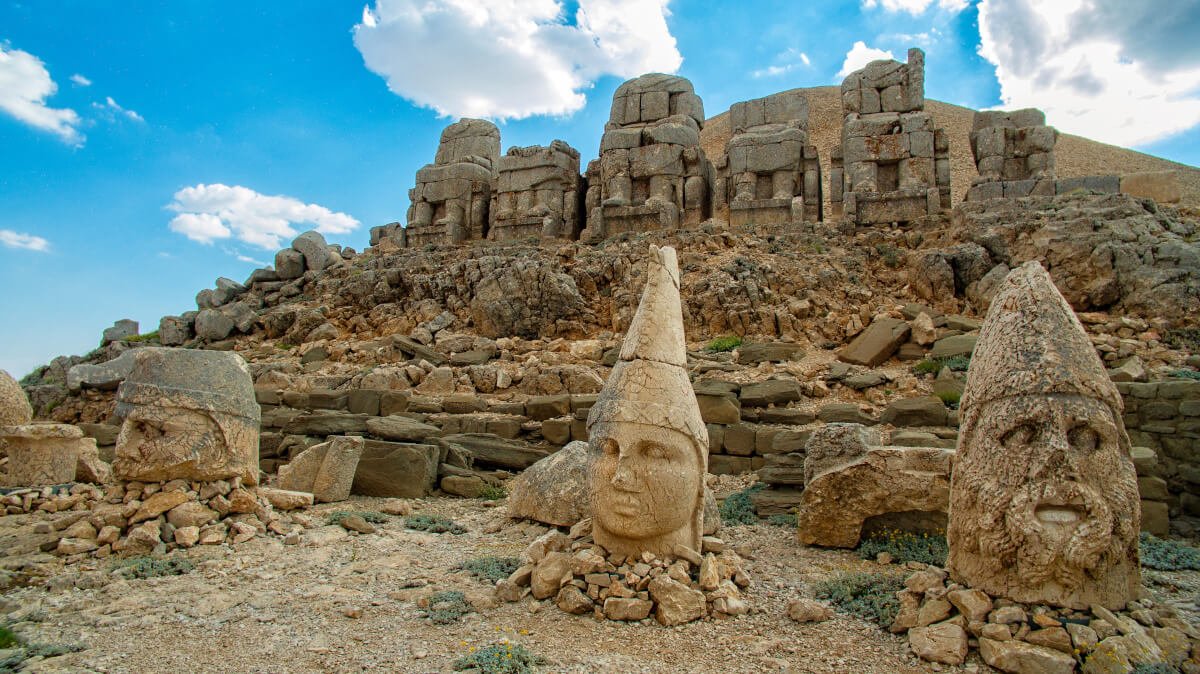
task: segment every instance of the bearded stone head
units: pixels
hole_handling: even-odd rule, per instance
[[[961,407],[962,422],[951,487],[948,535],[950,550],[948,566],[955,581],[1016,601],[1082,608],[1098,603],[1116,609],[1134,597],[1140,582],[1137,540],[1140,524],[1140,503],[1128,437],[1122,423],[1122,402],[1077,319],[1044,270],[1035,261],[1011,271],[994,299],[976,346]]]

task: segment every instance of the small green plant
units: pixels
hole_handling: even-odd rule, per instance
[[[502,487],[491,485],[485,485],[485,487],[481,490],[479,498],[483,500],[495,501],[496,500],[501,500],[507,496],[506,490]]]
[[[1200,380],[1200,371],[1185,369],[1179,369],[1172,371],[1170,376],[1180,378],[1195,380]]]
[[[797,526],[797,516],[793,513],[787,514],[778,514],[769,516],[767,519],[768,524],[784,527],[789,527],[793,528]]]
[[[893,269],[899,266],[900,262],[899,251],[893,246],[886,243],[880,243],[875,246],[875,250],[880,256],[886,266]]]
[[[937,397],[942,401],[945,406],[953,409],[957,409],[959,403],[963,392],[956,390],[945,390],[936,392]]]
[[[20,645],[20,640],[14,632],[6,626],[0,625],[0,649],[14,648]]]
[[[822,243],[818,242],[814,242],[811,247],[814,253],[820,254],[824,253],[826,249]]]
[[[880,552],[888,552],[895,561],[904,562],[912,561],[939,566],[944,565],[948,552],[948,546],[944,535],[923,533],[919,534],[897,530],[877,532],[861,541],[856,551],[862,559],[875,559]]]
[[[727,352],[732,351],[742,345],[742,337],[730,335],[715,338],[706,345],[704,350],[710,352]]]
[[[1200,328],[1194,327],[1189,328],[1180,328],[1168,330],[1164,336],[1164,341],[1169,345],[1177,349],[1186,350],[1192,352],[1200,351]]]
[[[428,605],[423,616],[429,619],[436,624],[443,625],[457,622],[461,617],[474,610],[461,591],[450,590],[436,593],[430,597]]]
[[[405,518],[405,528],[432,533],[449,533],[457,535],[465,533],[466,529],[457,523],[450,519],[439,515],[433,515],[417,514]]]
[[[840,611],[867,621],[871,621],[885,628],[891,625],[894,621],[899,609],[899,602],[894,593],[904,589],[903,576],[896,574],[868,573],[849,573],[818,583],[815,587],[815,598],[829,601]]]
[[[531,674],[538,665],[544,664],[545,660],[522,645],[505,642],[493,644],[478,650],[474,650],[455,661],[453,667],[455,671],[473,670],[483,674]]]
[[[156,341],[159,339],[159,331],[156,330],[145,334],[137,335],[126,338],[122,341],[138,343]]]
[[[380,524],[388,522],[388,517],[382,513],[374,511],[347,511],[339,510],[328,513],[326,517],[327,524],[334,525],[340,524],[346,518],[355,515],[372,524]]]
[[[1188,545],[1180,542],[1160,539],[1144,532],[1139,535],[1141,565],[1152,569],[1168,571],[1185,570],[1200,570],[1200,549]]]
[[[720,504],[718,509],[723,523],[729,525],[756,524],[760,521],[750,497],[750,495],[765,488],[766,484],[760,483],[741,491],[731,494]]]
[[[1179,674],[1180,670],[1169,663],[1143,663],[1135,665],[1132,674]]]
[[[471,559],[462,564],[462,569],[479,578],[494,582],[502,578],[506,578],[514,572],[520,565],[520,560],[515,557],[484,556]]]
[[[279,350],[285,350],[283,351],[294,349],[294,345],[285,342],[281,342],[276,344],[276,348]]]
[[[188,559],[180,557],[165,558],[150,556],[135,556],[116,562],[111,568],[126,579],[145,579],[186,574],[192,572],[196,566]]]
[[[926,359],[918,362],[912,368],[913,374],[937,374],[944,368],[948,368],[952,371],[959,372],[963,372],[967,371],[970,363],[970,356],[951,356],[953,357],[938,359]]]

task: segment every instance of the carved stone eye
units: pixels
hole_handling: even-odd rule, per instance
[[[1030,444],[1036,436],[1037,432],[1036,428],[1030,423],[1022,423],[1008,430],[1002,435],[1000,440],[1002,445],[1007,448],[1013,448]]]
[[[1071,429],[1068,435],[1068,441],[1071,447],[1076,450],[1081,452],[1090,453],[1096,450],[1099,444],[1099,438],[1096,432],[1087,424],[1080,424]]]
[[[666,458],[668,453],[665,447],[656,443],[648,443],[643,446],[642,452],[647,458],[658,459]]]
[[[605,455],[616,457],[619,453],[619,446],[617,442],[611,438],[603,440],[602,448]]]

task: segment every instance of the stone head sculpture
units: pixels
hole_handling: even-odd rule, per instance
[[[1138,548],[1140,504],[1129,440],[1122,422],[1123,403],[1077,318],[1046,272],[1037,262],[1028,262],[1010,272],[992,302],[975,349],[961,406],[961,424],[950,494],[948,566],[953,580],[1016,601],[1083,609],[1094,603],[1117,609],[1135,597],[1140,584]]]
[[[260,414],[247,366],[241,357],[231,352],[149,348],[138,354],[131,373],[118,390],[117,414],[124,419],[115,449],[114,474],[124,480],[161,481],[179,479],[206,481],[241,477],[243,484],[256,484],[258,476],[258,445]]]
[[[635,556],[647,551],[660,556],[669,556],[679,543],[698,551],[702,532],[704,478],[707,471],[708,435],[686,369],[686,350],[679,293],[679,271],[674,248],[651,246],[645,289],[616,364],[587,421],[590,454],[589,483],[595,542],[611,553]]]

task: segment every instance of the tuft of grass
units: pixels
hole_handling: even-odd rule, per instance
[[[741,337],[733,335],[718,337],[711,340],[704,348],[705,351],[712,352],[727,352],[732,351],[742,345],[743,341]]]
[[[474,611],[462,591],[450,590],[436,593],[430,597],[428,606],[423,616],[429,619],[436,624],[443,625],[455,623],[463,616]]]
[[[880,552],[889,552],[895,561],[904,562],[913,561],[938,566],[944,566],[948,552],[948,544],[943,534],[917,534],[896,530],[878,532],[860,542],[856,552],[862,559],[875,559]]]
[[[939,359],[925,359],[915,364],[912,368],[913,374],[937,374],[945,367],[956,372],[963,372],[967,371],[970,363],[970,356],[954,356],[949,358]]]
[[[1183,570],[1200,570],[1200,549],[1188,545],[1180,542],[1160,539],[1148,533],[1142,532],[1139,539],[1140,547],[1140,557],[1142,566],[1158,570],[1170,571]]]
[[[1179,328],[1166,331],[1163,341],[1174,348],[1194,352],[1200,351],[1200,328],[1194,327],[1189,328]]]
[[[506,490],[502,487],[488,484],[481,490],[479,498],[483,500],[495,501],[504,499],[507,495]]]
[[[1170,373],[1172,377],[1196,380],[1200,380],[1200,371],[1185,369],[1178,369]]]
[[[285,342],[281,342],[274,345],[278,350],[282,350],[284,351],[294,349],[294,345]]]
[[[484,674],[532,674],[537,666],[544,664],[545,660],[522,645],[504,641],[476,650],[472,647],[470,652],[454,662],[452,667],[456,671],[471,670]]]
[[[385,514],[374,511],[347,511],[339,510],[328,513],[326,517],[326,523],[330,525],[340,524],[345,518],[356,515],[368,522],[374,524],[380,524],[388,522],[388,518]]]
[[[890,244],[884,243],[880,243],[875,246],[876,253],[879,254],[886,266],[894,269],[900,265],[900,259],[899,252],[895,247]]]
[[[849,573],[815,584],[815,598],[830,601],[839,611],[879,625],[885,629],[893,623],[899,610],[899,601],[894,594],[903,589],[904,577],[898,574],[868,573]]]
[[[757,524],[760,520],[750,499],[750,495],[765,488],[766,484],[760,483],[741,491],[731,494],[720,504],[718,509],[723,524],[730,525]]]
[[[1179,674],[1180,670],[1168,663],[1162,662],[1156,663],[1142,663],[1135,665],[1131,674]]]
[[[165,558],[150,556],[137,556],[117,561],[111,568],[126,579],[145,579],[186,574],[194,571],[195,566],[190,560],[180,557]]]
[[[18,647],[21,643],[19,638],[11,629],[4,625],[0,625],[0,649],[6,649]]]
[[[153,341],[157,342],[159,338],[159,331],[156,330],[149,333],[128,337],[121,341],[138,343],[149,342]]]
[[[795,528],[797,525],[797,516],[793,513],[789,513],[787,514],[782,514],[772,515],[767,518],[767,523],[776,526],[788,527]]]
[[[479,578],[487,580],[493,583],[512,574],[520,565],[520,558],[512,557],[484,556],[470,559],[463,563],[461,568]]]
[[[946,407],[953,409],[957,409],[962,395],[962,391],[953,390],[948,391],[940,391],[936,393],[937,397],[941,400]]]
[[[437,515],[416,514],[405,518],[405,526],[409,529],[433,533],[449,533],[457,535],[465,533],[466,529],[451,519]]]

